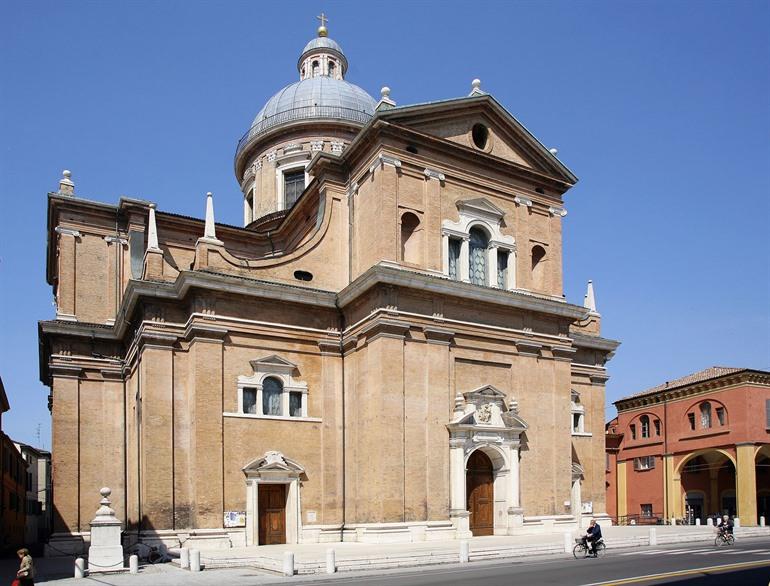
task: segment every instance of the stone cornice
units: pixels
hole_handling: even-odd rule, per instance
[[[622,344],[618,341],[598,336],[593,336],[574,331],[570,331],[570,335],[575,346],[585,348],[607,352],[613,352]]]
[[[747,370],[741,372],[733,373],[712,379],[670,389],[666,389],[634,397],[622,399],[613,403],[618,412],[632,410],[643,407],[676,401],[690,397],[728,389],[739,385],[754,384],[770,386],[770,372],[753,370]]]
[[[385,284],[420,290],[434,294],[511,307],[548,314],[573,320],[584,318],[587,309],[563,302],[530,295],[515,291],[506,291],[494,288],[481,287],[436,276],[380,265],[375,265],[340,292],[338,298],[340,307],[344,307],[359,297],[376,284]]]

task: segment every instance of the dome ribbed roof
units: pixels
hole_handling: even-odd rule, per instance
[[[344,55],[341,46],[335,41],[328,37],[317,37],[308,42],[301,54],[303,54],[314,49],[322,48],[334,50]]]
[[[368,93],[358,86],[349,82],[324,76],[302,80],[288,85],[271,97],[255,118],[252,127],[263,126],[265,121],[294,110],[298,118],[323,118],[346,119],[358,122],[362,121],[360,114],[367,114],[366,120],[372,116],[377,102]]]

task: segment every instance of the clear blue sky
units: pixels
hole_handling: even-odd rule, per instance
[[[41,424],[41,443],[50,449],[50,419],[46,405],[47,390],[38,380],[37,320],[53,318],[52,291],[45,282],[46,192],[56,190],[61,169],[72,169],[78,195],[114,204],[122,194],[155,200],[161,210],[203,217],[205,191],[214,191],[218,222],[241,224],[241,196],[231,167],[235,144],[269,96],[297,78],[296,62],[303,45],[314,36],[320,10],[330,15],[329,34],[342,45],[350,61],[348,79],[375,95],[387,84],[399,105],[466,95],[474,77],[546,145],[559,147],[559,156],[582,180],[567,195],[564,228],[565,291],[569,300],[581,304],[587,278],[594,279],[605,335],[624,342],[609,366],[608,418],[614,414],[612,400],[714,364],[770,369],[770,272],[768,227],[770,187],[770,5],[767,1],[493,2],[29,2],[4,0],[0,24],[0,176],[0,370],[13,408],[2,419],[9,436],[36,445],[36,425]]]

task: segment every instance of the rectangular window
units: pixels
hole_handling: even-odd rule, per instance
[[[634,470],[647,470],[654,469],[655,465],[655,460],[654,456],[645,456],[641,457],[634,458]]]
[[[636,438],[636,426],[635,424],[631,424],[630,426],[631,438],[633,440],[637,439]]]
[[[716,415],[720,426],[724,426],[725,424],[725,412],[724,408],[720,407],[716,407]]]
[[[688,419],[690,427],[691,430],[695,430],[695,414],[693,413],[689,413],[688,415]]]
[[[655,419],[657,420],[654,420],[654,425],[656,437],[661,435],[661,425],[660,420]]]
[[[243,388],[243,413],[252,414],[257,414],[257,393],[256,389],[252,388]]]
[[[289,392],[289,411],[291,417],[302,417],[302,392]]]
[[[461,241],[451,237],[448,242],[449,244],[448,265],[449,277],[454,280],[459,280],[460,267]]]
[[[572,428],[573,433],[578,433],[582,432],[580,422],[581,424],[581,414],[577,413],[573,413],[573,430]]]
[[[498,250],[497,257],[497,281],[499,289],[507,289],[507,277],[509,256],[509,252]]]
[[[641,516],[649,518],[653,516],[652,504],[642,504],[640,505],[641,509]]]
[[[770,429],[770,399],[766,399],[766,425],[767,429]]]
[[[297,171],[292,171],[284,173],[284,208],[287,209],[291,208],[304,190],[305,186],[305,174],[304,169]]]

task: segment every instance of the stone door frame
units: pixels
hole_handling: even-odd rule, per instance
[[[264,456],[253,461],[242,469],[246,477],[246,542],[248,546],[259,544],[259,524],[258,520],[259,508],[258,496],[259,492],[259,484],[287,484],[286,493],[285,523],[286,529],[286,544],[298,544],[301,531],[301,519],[300,478],[305,472],[303,467],[275,451],[269,451]]]

